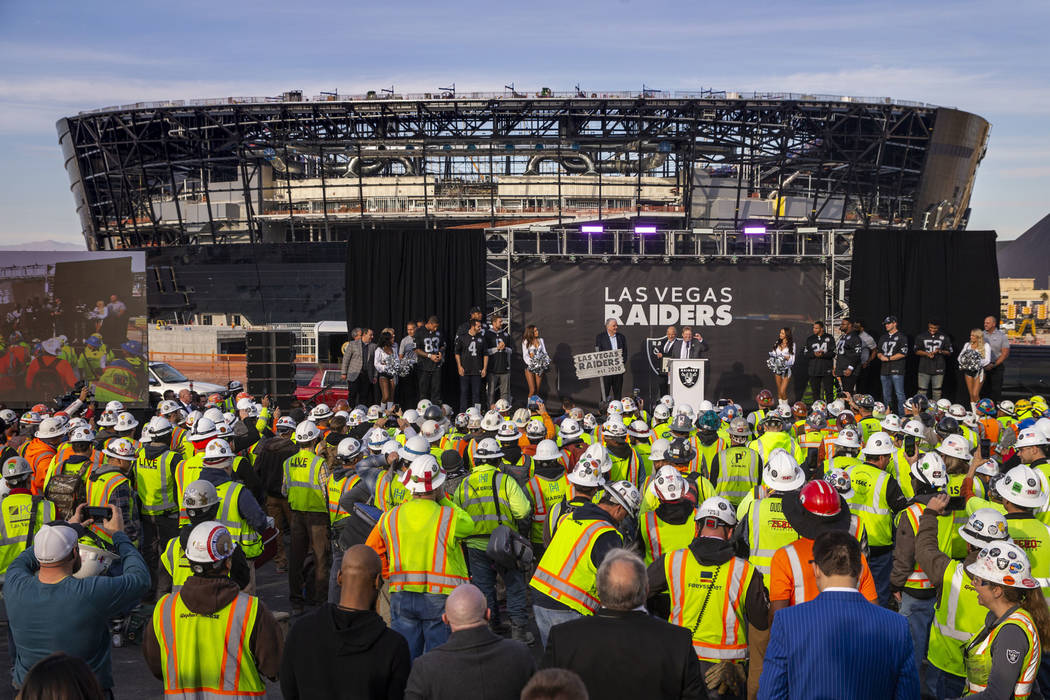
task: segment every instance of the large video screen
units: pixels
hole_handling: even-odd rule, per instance
[[[148,371],[145,266],[144,252],[92,252],[4,251],[0,267],[0,403],[15,409],[41,403],[52,404],[55,399],[71,394],[83,384],[89,385],[96,401],[118,400],[130,406],[142,406],[148,401]]]

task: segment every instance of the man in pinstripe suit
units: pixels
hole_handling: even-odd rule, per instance
[[[781,610],[775,615],[759,684],[758,699],[766,700],[787,698],[873,700],[893,698],[900,700],[918,700],[920,693],[912,641],[905,618],[869,602],[856,590],[861,568],[860,545],[854,537],[843,531],[830,531],[819,536],[814,543],[812,565],[820,593],[814,600]]]

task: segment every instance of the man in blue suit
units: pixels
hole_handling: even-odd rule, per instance
[[[913,646],[906,619],[898,614],[870,603],[856,590],[861,568],[861,548],[856,538],[844,531],[829,531],[819,536],[814,543],[812,565],[820,593],[814,600],[776,612],[759,683],[758,700],[777,700],[785,698],[871,700],[916,700],[920,697],[919,680],[913,656]]]

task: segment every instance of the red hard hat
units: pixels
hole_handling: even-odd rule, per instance
[[[756,396],[757,403],[762,407],[768,407],[773,405],[774,401],[773,395],[769,390],[763,389]]]
[[[840,497],[836,489],[823,479],[810,481],[803,485],[799,494],[800,502],[806,510],[815,515],[823,517],[833,517],[839,514],[841,510]]]
[[[792,411],[795,417],[801,419],[806,417],[808,413],[808,408],[805,403],[801,401],[796,401],[792,406]]]

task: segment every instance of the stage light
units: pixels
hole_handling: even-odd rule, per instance
[[[638,265],[640,261],[639,256],[632,256],[631,260],[632,264]]]
[[[707,256],[702,255],[698,257],[698,262],[701,264],[706,264],[707,262]]]
[[[662,262],[665,264],[669,264],[670,262],[670,257],[668,256],[663,256],[662,258]]]
[[[814,227],[801,227],[796,229],[797,234],[814,234],[818,233],[818,228]]]
[[[604,229],[603,225],[584,225],[579,229],[583,233],[603,233]]]
[[[601,257],[601,261],[604,265],[609,263],[609,258],[606,254]]]
[[[766,226],[745,226],[742,232],[746,235],[765,235],[767,231]]]
[[[575,264],[577,261],[577,256],[573,255],[570,255],[568,259],[569,262]]]
[[[734,265],[738,263],[738,256],[734,255],[732,256],[731,256],[729,260],[730,264],[734,264]]]
[[[547,255],[541,255],[540,259],[542,264],[546,264],[550,261]]]
[[[797,254],[794,258],[794,263],[799,265],[802,261],[802,257],[798,255]]]
[[[635,226],[634,231],[637,234],[656,234],[657,230],[656,226]]]

